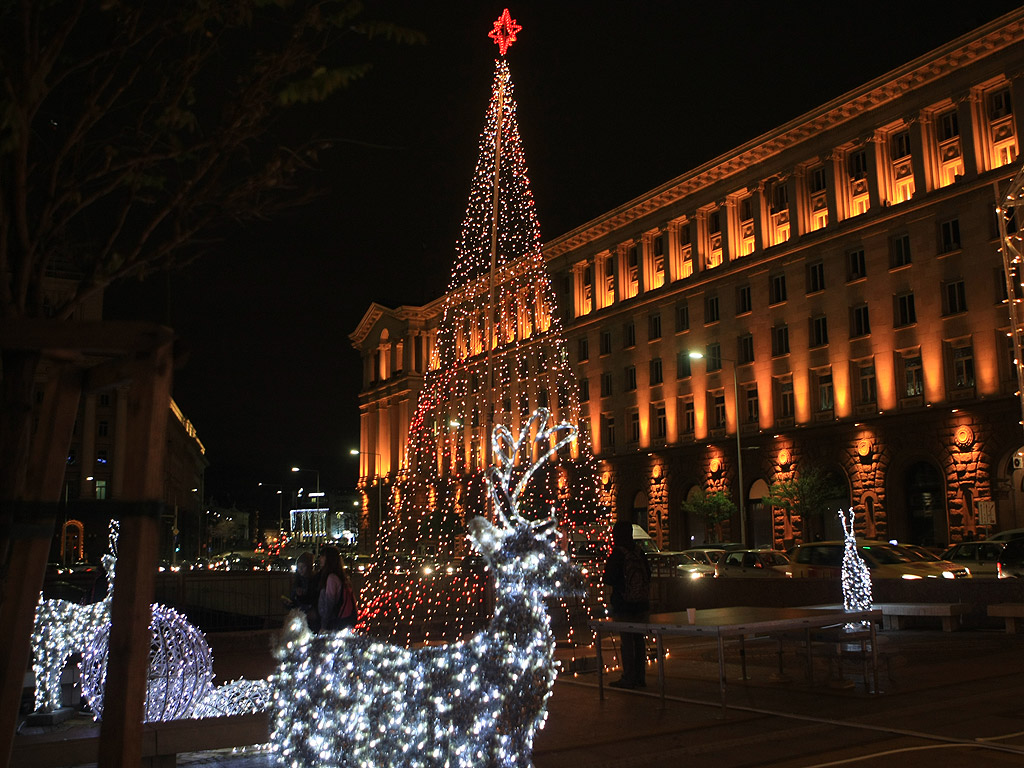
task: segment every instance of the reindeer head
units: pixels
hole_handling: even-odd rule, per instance
[[[539,409],[522,427],[518,439],[514,439],[506,427],[498,425],[493,430],[492,445],[497,465],[491,468],[488,483],[492,497],[497,525],[480,516],[469,521],[469,535],[476,547],[488,562],[502,587],[514,590],[527,588],[544,596],[552,594],[582,593],[584,587],[582,577],[557,545],[557,524],[554,516],[536,521],[528,521],[518,514],[519,496],[536,470],[563,446],[575,438],[576,428],[566,422],[549,426],[550,414],[547,409]],[[531,463],[513,487],[512,480],[514,469],[523,447],[535,443],[542,448],[540,457]],[[531,442],[528,438],[535,427],[537,432]]]

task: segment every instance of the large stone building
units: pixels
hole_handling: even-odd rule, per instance
[[[604,496],[620,517],[632,516],[665,546],[677,548],[706,538],[705,521],[687,518],[680,505],[697,490],[726,490],[740,507],[727,532],[732,539],[777,546],[839,534],[839,517],[829,510],[803,516],[763,505],[770,485],[814,469],[831,477],[840,492],[823,509],[855,506],[859,532],[933,545],[1024,524],[1023,471],[1014,467],[1022,435],[996,208],[1016,172],[1022,121],[1014,106],[1024,104],[1024,9],[1017,10],[696,168],[546,244],[544,253],[556,286],[581,391],[583,426],[590,429]],[[426,307],[391,310],[374,304],[351,339],[365,360],[361,398],[364,503],[373,508],[380,486],[404,467],[404,438],[424,368],[428,365],[438,302]]]

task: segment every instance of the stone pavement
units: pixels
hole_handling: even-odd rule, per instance
[[[640,692],[606,689],[604,701],[599,700],[595,672],[561,675],[550,700],[547,725],[537,736],[533,758],[536,768],[616,768],[706,765],[718,768],[819,768],[840,765],[910,767],[944,765],[1000,767],[1024,765],[1024,637],[995,630],[975,630],[952,633],[929,630],[905,630],[880,633],[880,695],[865,693],[861,665],[848,659],[841,670],[829,658],[816,658],[812,684],[805,679],[805,660],[788,647],[783,656],[785,677],[779,680],[776,644],[769,640],[747,641],[748,680],[741,680],[737,647],[728,645],[728,708],[723,712],[719,702],[716,646],[701,638],[674,638],[667,642],[667,696],[663,707],[658,691],[656,665],[648,668],[648,687]],[[227,751],[180,754],[178,765],[226,768],[270,768],[269,755],[254,748],[234,753]],[[256,652],[233,658],[230,652],[215,658],[234,676],[267,664]],[[605,638],[604,651],[606,662],[614,657],[614,640]]]

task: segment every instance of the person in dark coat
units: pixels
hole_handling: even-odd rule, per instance
[[[606,563],[604,578],[605,584],[611,588],[611,613],[613,619],[625,621],[643,619],[650,610],[649,595],[637,600],[627,597],[627,559],[638,556],[644,572],[645,582],[649,590],[650,578],[650,566],[643,554],[636,546],[632,534],[632,523],[628,520],[618,520],[613,527],[613,549]],[[611,682],[610,686],[620,688],[631,688],[646,687],[646,642],[643,633],[620,633],[622,668],[622,675],[619,680]]]
[[[320,588],[318,596],[318,611],[320,619],[320,630],[324,632],[335,631],[349,627],[354,627],[357,621],[357,609],[351,583],[338,549],[332,545],[326,545],[320,551]]]
[[[318,593],[318,577],[313,571],[313,556],[309,551],[303,551],[296,560],[295,575],[292,591],[288,603],[290,608],[301,610],[306,614],[307,622],[312,630],[317,631],[319,624],[317,609]]]

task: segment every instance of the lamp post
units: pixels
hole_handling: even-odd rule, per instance
[[[349,454],[355,456],[365,455],[376,457],[376,462],[374,472],[378,489],[378,503],[376,519],[376,529],[374,538],[376,539],[376,532],[379,532],[382,516],[382,479],[379,472],[382,461],[381,453],[361,451],[357,449],[350,449]]]
[[[734,400],[735,408],[735,430],[737,457],[737,467],[738,495],[740,519],[740,542],[746,548],[747,540],[747,529],[746,510],[742,460],[741,426],[739,392],[736,361],[719,356],[719,360],[723,360],[731,363]],[[696,351],[691,351],[688,356],[692,359],[701,359],[705,357],[703,353]]]
[[[320,475],[319,470],[315,469],[301,468],[297,466],[293,466],[290,470],[294,473],[305,472],[311,472],[316,474],[316,494],[315,498],[316,500],[315,505],[318,510],[319,507],[319,502],[321,494],[320,489]],[[309,534],[313,534],[312,530]],[[305,534],[305,531],[301,532]]]

